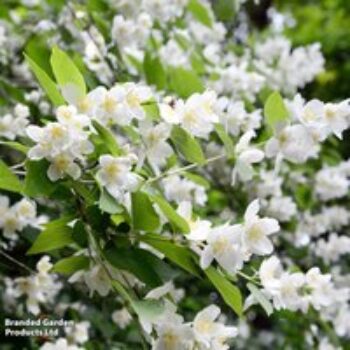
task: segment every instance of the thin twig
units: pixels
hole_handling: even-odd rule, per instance
[[[29,267],[22,263],[16,259],[12,257],[6,253],[4,251],[0,250],[0,254],[9,260],[22,268],[31,273],[35,273],[35,271]]]
[[[184,167],[180,168],[160,174],[160,175],[149,179],[143,183],[143,185],[151,183],[159,180],[165,177],[166,177],[180,173],[184,172],[185,171],[193,169],[203,165],[206,165],[217,160],[227,157],[225,156],[227,155],[223,154],[221,155],[215,156],[207,159],[203,164],[196,163],[188,165]]]

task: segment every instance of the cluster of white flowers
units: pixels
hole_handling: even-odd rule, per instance
[[[187,178],[181,177],[178,175],[172,175],[167,177],[161,182],[164,187],[164,192],[165,196],[169,201],[173,201],[179,204],[182,202],[191,202],[197,205],[203,206],[207,201],[207,196],[205,188],[199,184],[196,183]]]
[[[73,326],[65,327],[66,338],[61,337],[57,339],[53,342],[45,342],[40,348],[40,350],[81,350],[85,348],[79,346],[87,342],[89,338],[88,330],[91,324],[87,321],[81,321],[73,324]]]
[[[183,317],[176,313],[176,306],[167,300],[165,300],[165,309],[156,317],[152,319],[143,318],[141,317],[140,321],[146,332],[149,333],[154,329],[157,337],[152,339],[152,350],[175,349],[193,349],[197,347],[201,349],[208,349],[225,350],[230,347],[225,343],[231,338],[236,337],[238,332],[236,327],[223,325],[219,318],[221,312],[219,307],[215,305],[211,305],[197,313],[197,314],[192,322],[185,323]]]
[[[322,259],[327,263],[334,262],[338,261],[342,256],[350,253],[350,237],[344,236],[340,236],[336,233],[331,233],[328,238],[328,240],[322,238],[318,240],[315,244],[314,249],[315,254]]]
[[[216,68],[216,74],[218,74],[219,78],[211,83],[212,88],[216,91],[221,94],[226,94],[230,96],[236,100],[245,97],[250,100],[254,100],[256,96],[260,91],[263,87],[265,82],[265,78],[260,74],[256,72],[248,70],[248,66],[247,62],[243,62],[239,64],[233,64],[227,67],[223,68]]]
[[[346,208],[339,206],[332,206],[328,207],[323,207],[320,213],[312,215],[310,212],[305,212],[300,216],[298,225],[296,229],[296,239],[295,241],[297,245],[307,245],[313,237],[317,237],[327,232],[331,232],[335,230],[339,230],[349,225],[350,221],[350,212]]]
[[[326,201],[334,199],[341,198],[347,195],[349,190],[350,181],[349,180],[350,175],[349,162],[344,162],[334,167],[325,167],[319,171],[316,175],[316,179],[315,190],[316,193],[322,201]]]
[[[268,39],[264,42],[255,44],[255,54],[254,65],[258,72],[264,76],[268,82],[269,86],[273,89],[277,89],[287,93],[295,93],[297,89],[303,87],[314,79],[317,75],[323,71],[324,67],[324,59],[318,43],[303,47],[298,47],[292,50],[292,43],[284,37],[277,36]]]
[[[263,288],[263,292],[268,298],[272,300],[273,304],[276,309],[300,310],[306,313],[311,305],[316,310],[326,309],[340,302],[348,302],[350,295],[350,290],[347,288],[338,288],[332,283],[330,274],[322,274],[319,269],[315,267],[310,269],[307,273],[297,272],[292,272],[284,271],[280,261],[275,255],[262,262],[259,271],[259,275]]]
[[[168,104],[160,104],[160,112],[163,119],[170,124],[179,124],[186,130],[193,135],[202,138],[207,139],[209,135],[214,129],[214,124],[218,122],[219,118],[215,112],[214,108],[217,98],[215,92],[211,91],[207,91],[202,94],[196,93],[190,96],[186,101],[176,100],[173,107]]]
[[[257,109],[250,113],[248,113],[244,105],[243,101],[237,101],[231,100],[226,97],[220,97],[217,102],[216,106],[217,112],[220,118],[220,122],[224,125],[226,131],[234,136],[238,136],[242,131],[245,132],[251,131],[257,129],[261,126],[262,117],[260,109]]]
[[[220,322],[216,321],[220,314],[220,309],[215,305],[210,305],[198,313],[191,324],[183,323],[182,317],[176,314],[170,309],[164,320],[158,321],[155,327],[158,338],[154,342],[152,349],[156,350],[167,349],[192,348],[196,346],[202,349],[211,349],[224,350],[229,348],[226,343],[228,339],[233,338],[237,335],[237,327],[226,326]]]
[[[29,119],[30,113],[29,108],[25,105],[18,103],[14,108],[12,113],[8,113],[4,115],[0,118],[0,137],[6,138],[13,141],[16,137],[25,135],[26,126],[29,124]]]
[[[192,248],[200,254],[200,265],[205,270],[215,259],[220,266],[228,272],[234,274],[243,267],[244,261],[248,261],[252,254],[261,255],[267,255],[271,254],[273,250],[273,246],[268,236],[279,231],[279,223],[274,219],[266,217],[261,218],[257,215],[259,210],[259,202],[255,199],[248,207],[244,215],[244,223],[233,225],[226,224],[211,228],[211,222],[200,220],[193,221],[192,216],[191,209],[186,206],[188,209],[184,211],[184,205],[181,206],[180,214],[182,214],[188,222],[191,230],[187,237],[190,240],[195,242]]]
[[[38,272],[27,277],[19,277],[14,279],[6,278],[5,280],[6,286],[5,295],[5,299],[9,301],[10,304],[13,304],[15,299],[25,296],[26,300],[26,307],[28,311],[34,315],[38,315],[40,312],[40,305],[47,307],[48,305],[53,303],[57,294],[60,290],[62,286],[60,282],[58,282],[56,276],[49,273],[53,265],[50,262],[50,256],[43,256],[36,266]]]
[[[153,98],[150,88],[142,85],[143,84],[127,83],[124,84],[119,84],[108,90],[104,87],[100,86],[89,92],[84,98],[76,100],[72,99],[71,103],[76,103],[78,109],[81,113],[97,120],[104,125],[129,125],[133,119],[140,120],[145,119],[146,114],[142,104],[148,102]]]
[[[109,265],[104,266],[97,264],[92,266],[87,270],[80,270],[73,274],[68,280],[71,283],[75,283],[79,281],[84,281],[88,288],[91,296],[93,296],[96,291],[101,297],[106,297],[110,292],[113,288],[112,287],[110,276],[124,284],[127,280],[127,284],[131,286],[143,286],[142,282],[141,282],[135,277],[131,274],[125,271],[120,271]]]
[[[9,198],[5,196],[0,196],[0,228],[2,229],[4,237],[10,240],[18,240],[18,233],[23,230],[27,226],[37,227],[42,222],[41,218],[37,218],[36,203],[26,198],[24,198],[18,202],[11,206]]]
[[[239,288],[243,278],[260,286],[263,299],[277,310],[286,309],[306,313],[311,309],[317,310],[319,319],[332,325],[338,337],[350,337],[350,283],[343,260],[350,252],[350,239],[347,235],[350,213],[347,207],[350,179],[350,161],[332,163],[324,160],[330,143],[339,143],[350,124],[350,99],[330,104],[316,99],[307,101],[297,92],[323,71],[324,61],[319,43],[293,49],[292,42],[281,36],[250,41],[243,15],[237,15],[237,28],[231,28],[216,20],[209,0],[116,0],[101,4],[117,10],[109,15],[113,23],[107,23],[108,36],[102,33],[104,15],[96,11],[92,22],[84,6],[63,5],[57,20],[46,19],[35,24],[35,29],[48,35],[50,45],[58,44],[68,50],[80,50],[85,68],[95,74],[84,74],[93,89],[81,96],[69,83],[63,88],[56,78],[59,91],[68,103],[53,110],[39,90],[27,90],[23,97],[28,105],[18,104],[0,118],[0,139],[17,140],[30,147],[26,158],[48,164],[47,176],[52,182],[72,178],[92,198],[98,194],[92,205],[82,202],[74,220],[68,224],[69,231],[79,218],[93,231],[89,215],[81,215],[85,209],[100,210],[104,200],[122,210],[102,223],[107,227],[95,241],[82,244],[76,236],[64,251],[75,251],[71,257],[90,261],[87,268],[75,271],[69,279],[72,288],[97,296],[96,301],[110,297],[118,283],[128,292],[135,288],[138,294],[145,292],[144,300],[115,299],[108,319],[113,321],[127,337],[134,337],[132,309],[140,301],[164,310],[158,314],[137,312],[146,339],[154,350],[206,349],[227,350],[240,330],[224,324],[225,319],[217,305],[209,305],[195,315],[192,322],[179,315],[174,304],[180,302],[191,288],[177,289],[171,276],[164,285],[152,290],[130,272],[115,268],[104,253],[114,239],[122,234],[121,245],[144,250],[159,262],[159,270],[173,263],[182,266],[146,241],[158,236],[160,242],[197,256],[189,261],[204,270],[212,267],[228,283],[237,278]],[[5,278],[4,305],[13,305],[24,296],[27,311],[35,315],[54,302],[61,285],[50,271],[52,266],[47,255],[37,263],[37,272],[28,277]],[[19,238],[19,232],[29,226],[40,228],[41,221],[34,201],[24,198],[11,206],[12,193],[10,197],[0,196],[0,227],[4,237],[13,242]],[[81,322],[65,330],[65,336],[43,345],[42,350],[81,350],[89,339],[89,322]],[[148,197],[161,225],[154,230],[135,230],[134,205],[130,194],[137,191]],[[284,121],[270,126],[269,116],[263,117],[262,104],[267,93],[273,90],[282,91],[287,115]],[[11,40],[9,27],[0,24],[0,64],[7,64],[16,47]],[[179,145],[185,148],[187,135],[203,152],[203,164],[190,161]],[[56,200],[39,198],[38,202],[45,213],[62,215],[66,204],[56,206]],[[28,66],[15,58],[10,70],[17,79],[28,80]],[[162,225],[171,220],[182,222],[173,212],[172,205],[188,225],[190,233],[177,235],[176,225]],[[321,350],[333,348],[327,339],[313,329],[307,335],[306,346],[315,344],[309,338],[318,335]],[[260,343],[271,347],[276,336],[269,330],[258,335]],[[297,272],[289,253],[289,248],[302,256],[300,264],[306,272]],[[40,111],[39,126],[30,124],[30,111]],[[59,33],[61,25],[70,34],[73,43],[68,43]],[[242,322],[243,346],[250,335],[247,323]],[[261,259],[260,271],[251,276],[242,267],[254,268]],[[10,168],[20,180],[29,174],[17,170],[22,164]],[[169,203],[165,210],[154,200],[158,194]],[[256,302],[264,303],[253,293],[246,301],[247,307]],[[39,6],[40,0],[22,0],[27,7]],[[180,271],[168,267],[161,274],[177,275]],[[273,253],[274,245],[281,248],[281,262]],[[64,312],[68,309],[69,301],[56,306]],[[14,22],[22,23],[20,16],[11,11]],[[323,273],[313,265],[312,259],[321,263]],[[52,37],[48,34],[52,30],[58,33]],[[87,305],[76,305],[77,311]],[[183,282],[190,280],[182,273]],[[84,30],[77,27],[81,20]],[[291,268],[283,269],[282,262]],[[252,312],[247,319],[257,315]]]
[[[306,103],[300,95],[296,95],[293,101],[287,101],[288,109],[293,122],[292,124],[287,123],[276,130],[274,137],[268,140],[265,149],[267,157],[273,157],[278,155],[294,163],[303,163],[310,158],[316,158],[320,149],[320,142],[324,141],[327,137],[333,134],[340,138],[343,131],[349,127],[350,123],[350,108],[349,99],[336,104],[324,103],[315,99]]]
[[[88,138],[89,135],[86,129],[90,126],[90,120],[85,116],[78,113],[77,109],[73,106],[62,106],[57,109],[56,115],[57,117],[57,122],[51,122],[43,127],[39,127],[34,125],[29,125],[26,130],[27,135],[37,144],[29,150],[28,157],[33,160],[45,159],[49,161],[50,165],[47,172],[48,177],[52,181],[56,181],[68,175],[77,180],[81,175],[81,170],[77,162],[84,163],[85,156],[93,151],[93,147]]]

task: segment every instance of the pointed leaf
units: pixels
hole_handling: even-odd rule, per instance
[[[212,266],[204,271],[208,278],[210,280],[222,297],[227,305],[229,305],[232,309],[234,311],[240,316],[242,315],[243,306],[242,305],[242,297],[239,289],[230,282],[229,280],[213,267]]]
[[[49,98],[55,106],[59,106],[66,103],[62,96],[57,85],[56,84],[48,75],[42,68],[35,63],[35,61],[25,54],[24,53],[26,61],[28,62],[29,66],[35,75],[41,86],[44,90],[48,96]]]
[[[152,205],[151,201],[146,193],[140,191],[138,192],[132,193],[131,197],[132,203],[132,214],[133,226],[135,230],[152,231],[157,230],[160,224],[159,218],[155,210]]]
[[[86,87],[83,75],[81,73],[73,61],[65,52],[61,50],[57,47],[53,47],[50,61],[53,72],[56,79],[63,95],[67,102],[72,103],[76,103],[86,95]]]
[[[1,160],[0,161],[0,189],[18,193],[21,193],[23,189],[23,185],[22,183],[6,164]]]
[[[196,139],[190,135],[187,131],[182,128],[178,126],[173,126],[171,134],[171,139],[177,149],[185,158],[188,162],[192,163],[205,164],[206,160],[200,145]]]

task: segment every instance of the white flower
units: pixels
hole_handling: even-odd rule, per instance
[[[299,110],[298,118],[300,121],[309,131],[317,141],[323,141],[328,135],[330,131],[329,127],[325,124],[325,111],[323,102],[315,99],[306,103],[300,111]]]
[[[265,153],[267,157],[274,157],[280,154],[285,158],[290,161],[296,163],[304,163],[307,159],[316,157],[319,150],[319,146],[316,140],[313,138],[311,133],[307,130],[305,126],[298,124],[294,125],[288,126],[278,132],[276,136],[268,140],[265,147]]]
[[[218,117],[214,111],[214,106],[216,102],[216,94],[212,91],[207,91],[201,94],[197,93],[190,96],[186,101],[178,100],[175,104],[174,111],[171,111],[170,107],[166,107],[163,105],[161,109],[161,115],[168,123],[179,124],[191,134],[198,137],[206,139],[214,128],[214,123],[218,122]]]
[[[257,109],[251,113],[248,113],[245,108],[243,101],[233,101],[225,97],[222,97],[218,99],[216,106],[220,119],[226,131],[234,136],[238,136],[241,131],[247,132],[260,127],[262,118],[261,114],[261,110]]]
[[[251,130],[245,133],[239,140],[235,147],[236,163],[234,168],[232,172],[232,184],[234,184],[236,180],[237,174],[241,181],[245,182],[251,180],[254,172],[252,164],[256,163],[261,162],[264,157],[264,152],[253,147],[249,146],[251,139],[255,136],[255,132]]]
[[[264,288],[268,291],[274,290],[279,287],[279,280],[282,274],[283,270],[282,271],[282,266],[279,260],[276,256],[271,256],[263,261],[259,269],[259,274],[260,280]]]
[[[68,153],[61,153],[53,157],[50,156],[49,159],[51,163],[48,169],[47,174],[49,178],[53,182],[63,178],[67,175],[71,176],[74,180],[78,179],[81,175],[81,170],[79,166],[74,162],[74,156]]]
[[[78,114],[78,111],[76,107],[72,105],[66,106],[61,106],[57,108],[56,114],[57,120],[63,125],[65,125],[73,131],[77,133],[77,135],[84,138],[88,136],[84,133],[82,133],[83,129],[90,125],[90,119],[86,115],[82,114]]]
[[[36,203],[26,198],[23,198],[23,199],[15,204],[14,209],[16,213],[19,217],[22,222],[28,225],[32,223],[36,216]]]
[[[77,343],[82,344],[89,340],[89,337],[88,330],[91,324],[87,321],[83,321],[81,322],[75,323],[74,325],[69,327],[65,327],[65,331],[68,339],[74,343]]]
[[[124,193],[132,191],[135,189],[139,182],[139,177],[135,174],[131,172],[132,163],[136,160],[134,155],[130,155],[121,157],[114,157],[110,155],[102,155],[99,160],[99,166],[100,168],[97,173],[96,177],[100,184],[114,197],[118,200],[122,200]]]
[[[174,153],[171,147],[166,141],[170,135],[170,127],[165,123],[160,123],[156,125],[152,125],[152,123],[148,121],[144,121],[139,124],[139,131],[145,143],[146,149],[146,155],[151,165],[156,169],[160,167],[165,165],[168,157]]]
[[[103,297],[107,296],[111,288],[111,285],[109,277],[106,272],[104,268],[99,265],[95,265],[92,269],[83,273],[83,275],[85,282],[89,288],[90,290],[90,295],[93,295],[94,291],[97,291],[99,295]]]
[[[295,203],[292,199],[291,197],[285,196],[273,196],[269,201],[266,209],[266,213],[271,216],[277,219],[281,222],[286,222],[290,220],[291,218],[297,214],[297,207]]]
[[[255,254],[262,255],[266,255],[272,253],[273,249],[273,245],[267,236],[273,233],[278,232],[280,228],[278,223],[275,219],[269,218],[260,218],[257,214],[259,210],[259,204],[258,200],[254,200],[254,201],[250,203],[245,213],[244,218],[244,230],[243,241],[245,245],[248,250]]]
[[[348,193],[350,183],[346,176],[336,167],[332,168],[325,168],[320,170],[316,175],[316,179],[315,190],[321,200],[325,201],[333,199],[340,198],[344,196]]]
[[[322,307],[329,306],[333,301],[333,285],[331,282],[331,274],[321,274],[320,269],[317,267],[312,268],[306,273],[305,278],[307,286],[311,289],[311,293],[308,297],[309,302],[311,303],[316,310],[318,310]]]
[[[17,240],[18,237],[17,232],[21,231],[24,227],[25,226],[18,215],[17,215],[15,210],[12,208],[8,210],[7,210],[0,219],[0,227],[2,228],[4,237],[5,237],[11,240]]]
[[[172,281],[168,281],[170,282],[167,282],[163,285],[154,289],[147,293],[147,294],[144,299],[155,299],[157,300],[166,295],[169,294],[174,301],[176,302],[180,301],[183,297],[185,292],[181,289],[176,289]]]
[[[186,236],[187,239],[195,241],[201,241],[206,240],[210,232],[211,226],[211,222],[206,220],[197,219],[193,219],[192,206],[190,202],[181,202],[177,210],[178,214],[184,218],[187,222],[190,228],[190,232]]]
[[[60,338],[53,342],[47,342],[39,348],[41,349],[39,350],[81,350],[83,349],[75,345],[68,344],[67,340],[64,338]]]
[[[120,327],[118,328],[124,329],[129,325],[132,320],[132,317],[129,312],[126,308],[123,308],[119,310],[115,310],[112,314],[112,320]]]
[[[50,257],[48,256],[43,256],[37,264],[36,267],[38,272],[42,274],[44,274],[48,273],[51,269],[53,265],[50,262]]]
[[[157,326],[157,331],[158,339],[154,343],[151,350],[190,350],[193,346],[193,332],[190,325],[185,324],[178,322],[174,322],[174,320],[171,320],[163,322]]]
[[[215,305],[210,305],[198,313],[195,318],[193,322],[193,328],[194,334],[196,341],[203,345],[205,349],[212,349],[213,342],[218,342],[223,343],[227,338],[231,338],[236,336],[238,332],[236,327],[228,327],[221,323],[214,321],[220,316],[220,308]]]
[[[28,151],[28,156],[30,159],[37,160],[47,157],[55,157],[60,153],[62,149],[67,149],[71,144],[72,140],[71,140],[68,127],[59,123],[54,122],[49,124],[43,128],[37,126],[31,125],[27,127],[27,133],[30,138],[38,144]]]
[[[93,105],[92,112],[93,116],[103,124],[114,123],[118,120],[118,117],[121,113],[122,106],[125,96],[125,92],[122,86],[119,85],[109,90],[104,87],[98,87],[90,92],[88,95],[89,97],[88,103]]]
[[[207,269],[214,259],[227,271],[233,274],[238,270],[242,268],[244,260],[246,256],[245,252],[241,244],[242,236],[242,229],[241,225],[237,225],[231,226],[226,224],[218,227],[213,228],[207,238],[207,245],[201,253],[200,260],[200,265],[202,269]]]
[[[11,208],[10,205],[9,198],[4,196],[0,196],[0,227],[3,231],[3,236],[11,240],[17,240],[18,236],[17,233],[22,230],[25,226],[29,225],[34,226],[38,221],[36,217],[36,207],[35,203],[25,198],[15,204]]]
[[[12,115],[11,114],[7,114],[1,117],[0,118],[0,136],[2,136],[10,140],[14,140],[16,137],[16,132],[13,127],[14,121],[14,119]]]
[[[37,264],[37,268],[38,272],[36,274],[26,277],[19,277],[14,280],[15,290],[15,298],[25,295],[26,297],[26,306],[28,311],[34,315],[38,315],[40,311],[40,304],[49,304],[53,302],[56,295],[61,288],[61,284],[56,281],[56,277],[48,273],[52,266],[49,260],[50,258],[47,256],[43,256]]]
[[[305,281],[305,276],[301,273],[283,273],[279,281],[280,287],[276,290],[272,291],[273,304],[277,310],[286,308],[294,311],[300,308],[305,308],[301,294],[301,289],[304,285]]]
[[[349,105],[350,100],[346,100],[336,104],[332,103],[327,103],[324,108],[325,110],[325,119],[328,125],[332,131],[338,138],[342,138],[342,132],[349,127],[350,121],[349,122],[350,110],[350,103]]]
[[[165,178],[162,182],[164,187],[165,197],[170,201],[174,201],[179,204],[184,201],[192,202],[198,205],[203,206],[207,200],[207,196],[206,191],[204,187],[186,178],[182,178],[179,176],[174,174]]]

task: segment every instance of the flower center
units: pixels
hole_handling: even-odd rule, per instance
[[[260,240],[263,235],[261,228],[256,224],[254,224],[248,231],[248,239],[251,241],[256,242]]]
[[[112,97],[110,96],[106,96],[103,102],[102,108],[108,113],[110,113],[114,111],[117,105],[117,101]]]
[[[228,239],[224,237],[221,237],[213,243],[213,250],[214,254],[220,254],[224,252],[227,248],[229,244]]]

